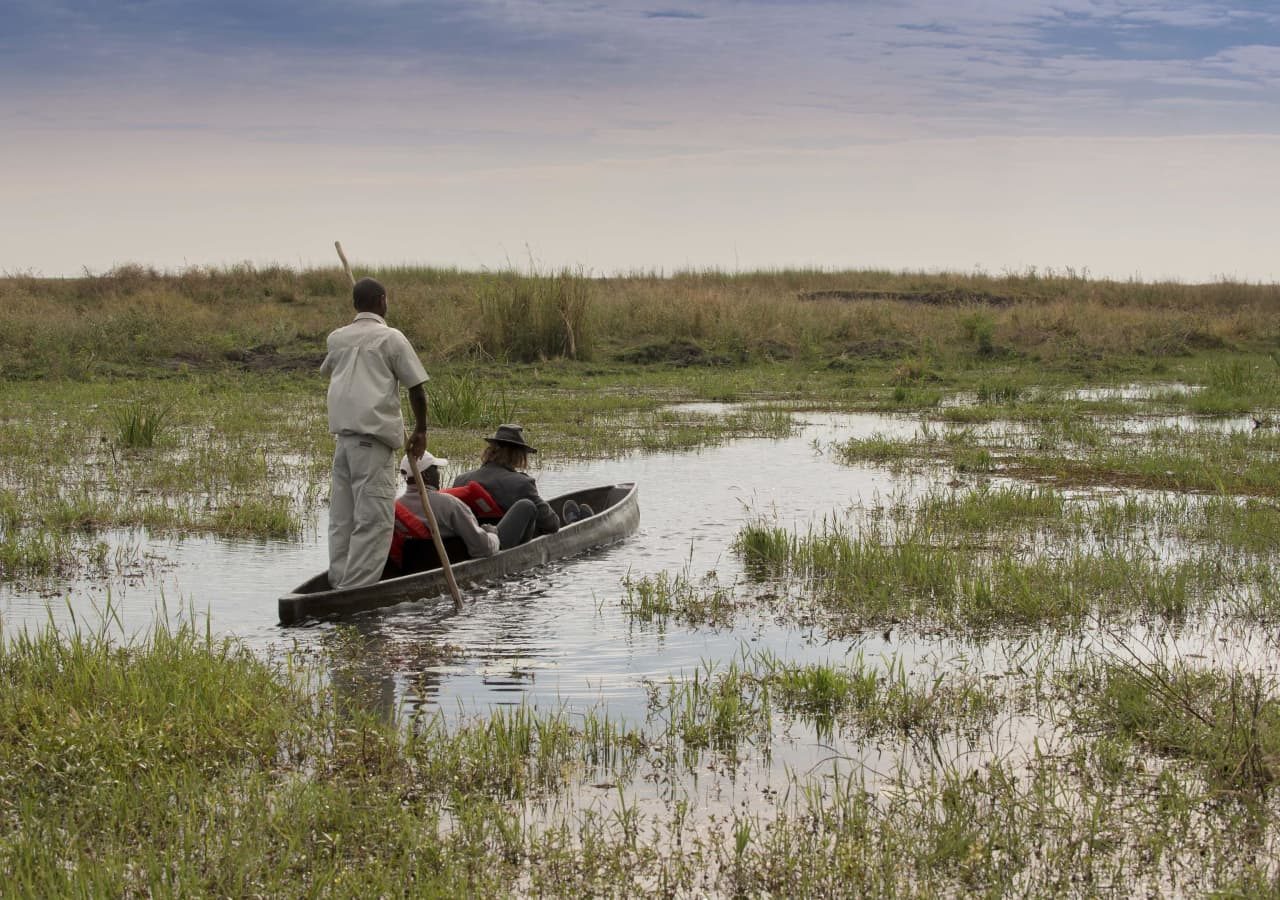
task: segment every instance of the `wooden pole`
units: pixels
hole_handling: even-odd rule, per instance
[[[431,532],[434,545],[457,611],[462,609],[462,598],[451,568],[450,562],[440,534],[438,525],[429,501],[429,497],[416,461],[409,451],[410,437],[406,431],[404,446],[409,465],[424,511],[427,524]],[[351,284],[356,284],[350,265],[339,241],[335,241],[335,248]]]

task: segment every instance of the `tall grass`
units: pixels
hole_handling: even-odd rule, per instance
[[[591,359],[594,343],[592,300],[592,283],[582,274],[566,270],[551,276],[508,274],[481,282],[477,289],[479,305],[479,345],[488,355],[526,362],[557,357],[576,359]]]
[[[538,276],[423,268],[389,268],[374,273],[388,285],[392,320],[429,359],[446,360],[480,352],[499,359],[599,358],[603,354],[680,342],[709,351],[702,357],[680,350],[680,364],[799,358],[918,360],[982,366],[1022,359],[1062,371],[1095,370],[1110,360],[1132,368],[1138,356],[1169,357],[1216,349],[1273,349],[1280,334],[1280,289],[1273,285],[1110,282],[1075,278],[804,270],[733,274],[706,272],[588,278],[578,271]],[[337,270],[236,267],[165,273],[132,266],[81,279],[0,278],[0,375],[92,377],[146,368],[248,364],[312,371],[324,351],[324,335],[351,318],[350,290]]]

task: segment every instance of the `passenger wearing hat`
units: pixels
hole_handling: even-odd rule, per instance
[[[525,442],[521,425],[503,424],[498,427],[493,437],[484,438],[489,445],[483,453],[481,466],[454,479],[454,488],[461,488],[475,481],[488,492],[504,511],[510,511],[519,500],[529,500],[535,505],[536,516],[523,536],[522,542],[538,535],[556,533],[562,525],[556,513],[540,495],[534,478],[521,470],[528,466],[528,455],[537,453],[536,449]]]
[[[346,588],[376,583],[382,575],[392,537],[396,488],[394,455],[404,442],[404,424],[401,411],[400,386],[407,388],[416,426],[409,442],[409,452],[422,453],[426,440],[426,394],[423,386],[428,377],[413,347],[401,332],[386,325],[387,297],[385,287],[372,278],[363,278],[353,286],[354,321],[327,336],[327,354],[319,370],[330,377],[327,400],[329,428],[335,439],[330,500],[328,579],[332,588]]]
[[[442,540],[457,538],[463,542],[470,558],[483,558],[519,543],[535,517],[536,507],[531,501],[518,502],[511,507],[497,524],[481,526],[475,515],[467,505],[456,497],[440,491],[440,467],[448,464],[448,460],[434,456],[425,450],[418,466]],[[425,527],[426,517],[406,455],[400,463],[400,473],[406,485],[405,493],[397,500],[397,505],[417,518]],[[397,520],[404,514],[397,510]]]

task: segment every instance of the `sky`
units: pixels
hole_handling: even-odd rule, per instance
[[[400,264],[548,271],[568,267],[594,274],[800,267],[1010,273],[1045,271],[1148,281],[1280,280],[1280,4],[1273,2],[1020,0],[750,0],[578,2],[561,0],[0,0],[0,274],[76,275],[134,262],[167,270],[236,264],[334,265],[333,240],[341,240],[357,269]]]

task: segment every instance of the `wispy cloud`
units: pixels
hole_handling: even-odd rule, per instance
[[[646,19],[667,19],[690,20],[698,21],[706,19],[708,17],[699,13],[683,10],[656,10],[646,12],[643,14]]]

